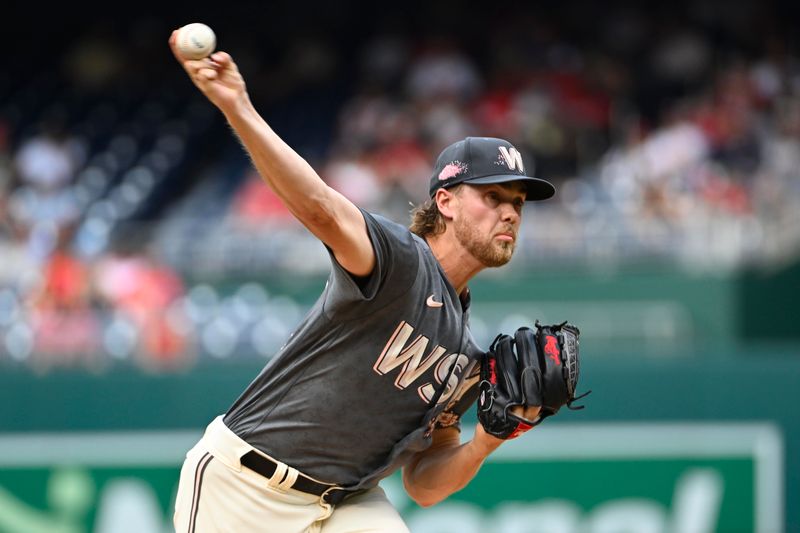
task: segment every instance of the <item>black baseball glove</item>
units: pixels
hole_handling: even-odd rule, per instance
[[[478,402],[478,418],[486,432],[502,439],[514,438],[556,413],[564,405],[571,409],[582,409],[583,405],[572,407],[574,401],[587,395],[591,391],[575,397],[579,373],[579,329],[565,322],[558,325],[541,326],[537,320],[535,331],[527,327],[520,327],[512,337],[503,333],[497,336],[481,364],[480,394]],[[511,408],[516,406],[528,407],[541,406],[540,412],[536,420],[528,420],[512,413]]]

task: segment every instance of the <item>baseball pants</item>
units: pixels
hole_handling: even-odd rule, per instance
[[[254,449],[225,426],[220,415],[209,425],[200,441],[187,454],[181,472],[175,507],[174,524],[177,533],[243,533],[256,532],[279,533],[409,533],[407,527],[380,487],[350,496],[336,506],[330,505],[318,496],[290,488],[300,473],[295,469],[257,451],[278,465],[273,475],[268,478],[242,465],[239,458]]]

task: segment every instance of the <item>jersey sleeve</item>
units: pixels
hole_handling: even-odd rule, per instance
[[[420,252],[414,236],[407,228],[384,217],[362,210],[367,230],[375,255],[375,267],[367,277],[357,279],[342,267],[335,257],[331,249],[327,248],[333,265],[323,296],[325,314],[330,317],[334,313],[343,318],[354,318],[367,315],[388,304],[405,292],[413,285],[420,267]],[[360,303],[370,303],[370,305],[352,305]]]

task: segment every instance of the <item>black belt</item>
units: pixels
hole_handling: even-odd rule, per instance
[[[341,488],[315,481],[300,473],[291,487],[296,490],[310,494],[322,497],[325,502],[334,505],[340,503],[345,497],[354,492]],[[277,464],[273,461],[252,450],[240,458],[241,464],[267,478],[271,478],[277,468]]]

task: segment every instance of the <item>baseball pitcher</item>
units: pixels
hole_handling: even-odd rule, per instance
[[[515,250],[524,202],[546,200],[556,193],[550,182],[528,175],[522,156],[511,143],[497,138],[470,137],[445,148],[437,159],[429,188],[429,199],[413,211],[410,229],[361,209],[326,184],[311,167],[274,132],[251,104],[244,80],[231,56],[221,51],[203,59],[189,60],[179,54],[174,31],[169,41],[174,55],[198,89],[222,112],[263,179],[299,221],[324,244],[330,254],[331,270],[325,289],[312,309],[283,346],[227,411],[210,423],[200,441],[188,452],[181,474],[174,519],[177,532],[398,532],[409,531],[380,488],[379,481],[401,468],[405,491],[421,506],[431,506],[467,485],[488,455],[505,441],[523,433],[574,400],[578,373],[578,329],[568,324],[522,327],[511,335],[499,335],[487,352],[476,345],[469,331],[470,296],[468,282],[484,268],[506,265]],[[476,402],[480,422],[472,439],[461,443],[459,419]]]

